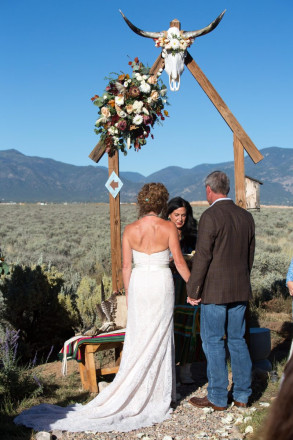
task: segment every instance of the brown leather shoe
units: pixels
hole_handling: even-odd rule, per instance
[[[237,407],[243,408],[247,408],[247,404],[245,403],[239,402],[235,400],[234,401],[234,405]]]
[[[223,411],[227,409],[227,407],[219,407],[215,405],[208,400],[207,396],[206,396],[202,398],[196,397],[194,397],[189,400],[189,403],[196,407],[202,408],[209,407],[213,408],[216,411]]]

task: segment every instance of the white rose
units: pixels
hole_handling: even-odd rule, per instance
[[[142,77],[139,73],[135,73],[135,77],[138,81],[142,81]]]
[[[124,104],[124,96],[121,94],[115,97],[115,103],[119,106]]]
[[[103,98],[103,100],[107,100],[108,99],[107,95],[104,95]]]
[[[149,111],[144,107],[143,106],[142,110],[144,114],[149,115]]]
[[[125,112],[123,111],[119,111],[121,112],[118,112],[119,117],[124,118],[127,116]]]
[[[126,88],[128,85],[128,81],[125,81],[123,84],[124,87]]]
[[[141,82],[141,85],[139,87],[140,91],[144,93],[149,93],[151,89],[151,87],[148,83],[144,82]]]
[[[139,114],[135,115],[133,119],[133,123],[136,125],[140,125],[142,123],[143,119],[144,118],[140,115]]]
[[[148,104],[152,103],[152,99],[150,96],[148,99],[147,97],[147,102]]]
[[[146,80],[148,79],[148,75],[143,75],[143,79]]]
[[[110,135],[114,136],[112,135],[118,134],[118,129],[116,127],[112,126],[108,129],[108,131],[110,134]]]
[[[115,136],[113,137],[114,143],[114,145],[117,145],[119,142],[119,137]]]
[[[180,48],[180,43],[178,39],[175,38],[171,40],[170,44],[172,49],[175,50]]]
[[[168,29],[170,30],[167,31],[167,35],[169,39],[170,39],[175,36],[181,37],[180,36],[180,30],[176,27],[175,26]]]
[[[143,102],[139,101],[135,100],[137,101],[134,101],[133,106],[132,104],[133,110],[136,113],[140,113],[142,109],[143,105]]]

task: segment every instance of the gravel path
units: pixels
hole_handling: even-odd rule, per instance
[[[144,428],[126,433],[120,433],[116,432],[108,433],[100,433],[94,434],[89,432],[75,433],[56,431],[52,432],[52,440],[135,440],[193,440],[197,439],[214,440],[220,440],[226,438],[233,440],[241,440],[245,438],[246,434],[241,433],[238,426],[244,421],[249,426],[250,414],[258,409],[253,407],[245,410],[232,406],[225,411],[214,411],[210,408],[203,409],[197,408],[188,403],[189,398],[195,396],[202,397],[208,394],[206,390],[207,386],[205,374],[205,367],[204,363],[195,363],[192,369],[193,376],[196,380],[195,385],[185,386],[181,386],[178,390],[182,397],[174,409],[171,418],[160,424],[148,428]]]

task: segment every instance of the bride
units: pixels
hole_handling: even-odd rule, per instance
[[[122,243],[123,261],[123,279],[128,307],[128,317],[124,347],[120,368],[113,382],[90,402],[85,405],[73,405],[65,408],[54,405],[41,404],[23,412],[13,420],[17,423],[39,430],[50,431],[54,429],[75,432],[85,431],[98,432],[118,431],[125,432],[159,423],[171,416],[170,402],[176,399],[173,330],[174,286],[169,264],[169,252],[171,251],[178,271],[184,280],[188,280],[190,274],[181,252],[176,226],[171,222],[161,219],[159,215],[163,215],[166,208],[169,195],[164,185],[159,183],[150,183],[144,185],[138,195],[139,219],[125,227]],[[132,258],[135,264],[132,270]]]

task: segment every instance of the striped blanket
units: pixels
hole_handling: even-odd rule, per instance
[[[176,363],[180,362],[182,364],[190,363],[198,361],[202,358],[202,354],[200,332],[200,306],[180,305],[176,305],[174,309],[174,322],[175,344],[175,359]]]
[[[72,359],[76,360],[77,362],[81,362],[81,353],[79,349],[81,345],[85,343],[90,344],[94,344],[114,342],[123,342],[125,337],[125,329],[122,329],[107,333],[103,333],[96,336],[75,336],[65,342],[63,346],[58,355],[59,359],[62,360],[62,371],[65,376],[67,372],[67,360]],[[66,354],[66,356],[63,355]]]

